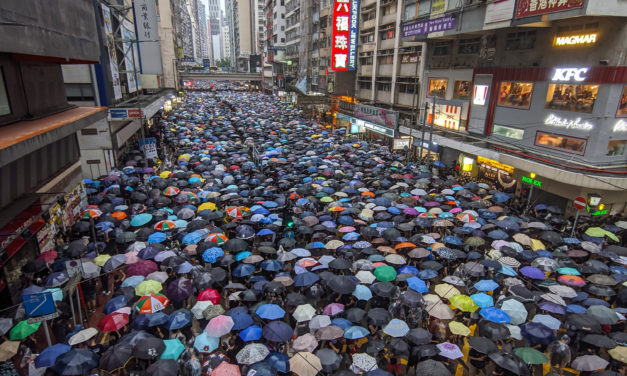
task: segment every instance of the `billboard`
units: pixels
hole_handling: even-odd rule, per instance
[[[103,24],[105,43],[109,57],[109,62],[113,91],[113,95],[114,99],[122,99],[122,93],[120,80],[115,47],[112,24],[110,8],[103,4],[102,5]]]
[[[131,73],[126,73],[128,86],[128,92],[131,93],[140,89],[140,84],[136,81],[135,69],[139,75],[139,60],[136,43],[132,42],[136,40],[133,24],[127,20],[124,20],[122,29],[121,27],[122,38],[129,42],[123,42],[124,50],[125,69]]]
[[[359,0],[334,0],[332,40],[332,62],[331,69],[334,71],[342,71],[355,70],[356,66],[356,55],[359,12]]]
[[[354,109],[354,113],[356,117],[389,127],[394,128],[396,127],[398,120],[398,112],[381,108],[379,108],[362,104],[356,104]]]
[[[541,15],[549,13],[568,10],[576,8],[582,8],[584,4],[584,0],[518,0],[516,8],[515,17],[520,18]]]
[[[456,28],[456,21],[455,17],[451,16],[446,16],[438,18],[420,21],[417,21],[404,24],[401,28],[402,34],[401,33],[402,38],[411,37],[416,35],[427,34],[432,32],[436,32],[450,30]]]
[[[139,54],[141,58],[140,68],[142,74],[154,74],[159,75],[163,74],[157,19],[155,0],[135,0],[133,3],[133,8],[135,19],[135,25],[137,34],[137,38],[139,46]]]

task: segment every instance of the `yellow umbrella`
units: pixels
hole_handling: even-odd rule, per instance
[[[159,176],[164,179],[166,179],[173,173],[170,171],[166,171],[168,170],[161,172]]]
[[[182,161],[187,162],[191,159],[191,156],[188,154],[182,154],[178,157],[178,161]]]
[[[442,243],[438,242],[435,243],[431,245],[431,250],[435,252],[436,250],[440,248],[444,247],[446,246]]]
[[[456,295],[449,298],[450,302],[458,309],[464,312],[474,312],[479,308],[477,304],[472,300],[472,298],[466,295]]]
[[[17,354],[19,348],[20,342],[21,341],[11,341],[10,340],[3,342],[0,346],[0,362],[4,362],[7,361]]]
[[[454,296],[456,295],[460,295],[461,293],[459,290],[452,285],[447,283],[442,283],[444,284],[439,284],[435,286],[435,291],[440,297],[449,299]]]
[[[608,350],[608,352],[612,358],[613,358],[624,363],[627,363],[627,346],[618,346],[610,350]]]
[[[157,281],[151,280],[145,280],[140,283],[135,289],[136,296],[143,296],[151,294],[156,294],[160,292],[163,288],[161,283]]]
[[[539,240],[535,239],[531,239],[531,247],[533,251],[538,251],[536,250],[542,249],[546,250],[547,249],[545,245]]]
[[[449,328],[452,334],[466,336],[470,335],[471,331],[469,328],[462,323],[457,321],[453,321],[449,322]]]
[[[111,255],[105,254],[100,254],[94,259],[94,263],[99,266],[102,267],[111,257]]]
[[[218,208],[216,206],[213,202],[205,202],[198,207],[197,211],[199,212],[203,210],[209,210],[214,211]]]

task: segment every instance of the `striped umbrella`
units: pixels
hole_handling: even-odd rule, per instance
[[[100,217],[102,214],[102,212],[100,210],[96,209],[87,209],[81,213],[81,218],[84,219],[92,219]]]
[[[158,231],[168,231],[176,228],[176,223],[175,225],[174,221],[168,220],[162,220],[155,224],[154,229]]]
[[[214,242],[218,244],[219,245],[223,244],[227,241],[229,240],[227,236],[222,233],[212,233],[207,236],[206,240],[210,242]]]
[[[241,218],[243,215],[241,209],[238,207],[227,207],[226,210],[226,214],[232,218]]]
[[[430,212],[424,212],[418,215],[420,216],[417,217],[424,218],[436,218],[438,217],[434,214]]]
[[[469,213],[462,213],[456,216],[456,218],[462,222],[467,223],[476,222],[477,220],[477,218],[473,215]]]
[[[163,190],[163,194],[166,196],[175,196],[179,194],[180,193],[180,189],[171,185]]]
[[[155,313],[164,309],[169,304],[169,299],[165,296],[161,294],[152,294],[141,297],[137,302],[136,307],[140,314]]]

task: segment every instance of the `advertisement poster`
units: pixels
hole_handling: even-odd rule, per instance
[[[456,21],[455,17],[451,16],[445,16],[438,18],[408,23],[403,25],[401,29],[402,33],[401,35],[403,39],[404,38],[435,32],[450,30],[456,28]]]
[[[137,31],[137,38],[139,42],[139,50],[141,54],[141,74],[155,74],[159,75],[163,74],[158,28],[156,9],[156,4],[155,0],[134,0],[133,6],[135,17],[135,24]]]
[[[136,43],[128,42],[124,42],[124,52],[125,66],[127,71],[137,71],[137,77],[139,77],[139,60]],[[125,40],[134,40],[136,39],[133,26],[128,20],[124,20],[122,31],[122,38]],[[140,88],[136,79],[135,73],[127,73],[128,91],[131,93],[136,91]],[[132,63],[135,62],[135,65]]]
[[[496,186],[496,188],[508,193],[514,193],[516,190],[517,180],[513,178],[514,167],[500,163],[496,161],[478,156],[477,158],[478,166],[478,172],[477,181]]]
[[[395,128],[398,122],[398,112],[381,108],[360,104],[355,105],[354,113],[356,117],[389,127]]]
[[[113,33],[112,25],[110,8],[105,5],[102,5],[102,10],[104,25],[103,24],[104,31],[105,45],[106,45],[109,57],[109,63],[113,89],[113,94],[115,99],[122,99],[122,93],[120,80],[116,54]]]
[[[584,4],[584,0],[519,0],[517,3],[515,18],[521,18],[545,14],[560,11],[568,10],[576,8],[582,8]]]

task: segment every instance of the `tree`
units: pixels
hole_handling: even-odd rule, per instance
[[[215,65],[218,67],[230,67],[230,59],[219,59],[221,60],[216,60]]]

